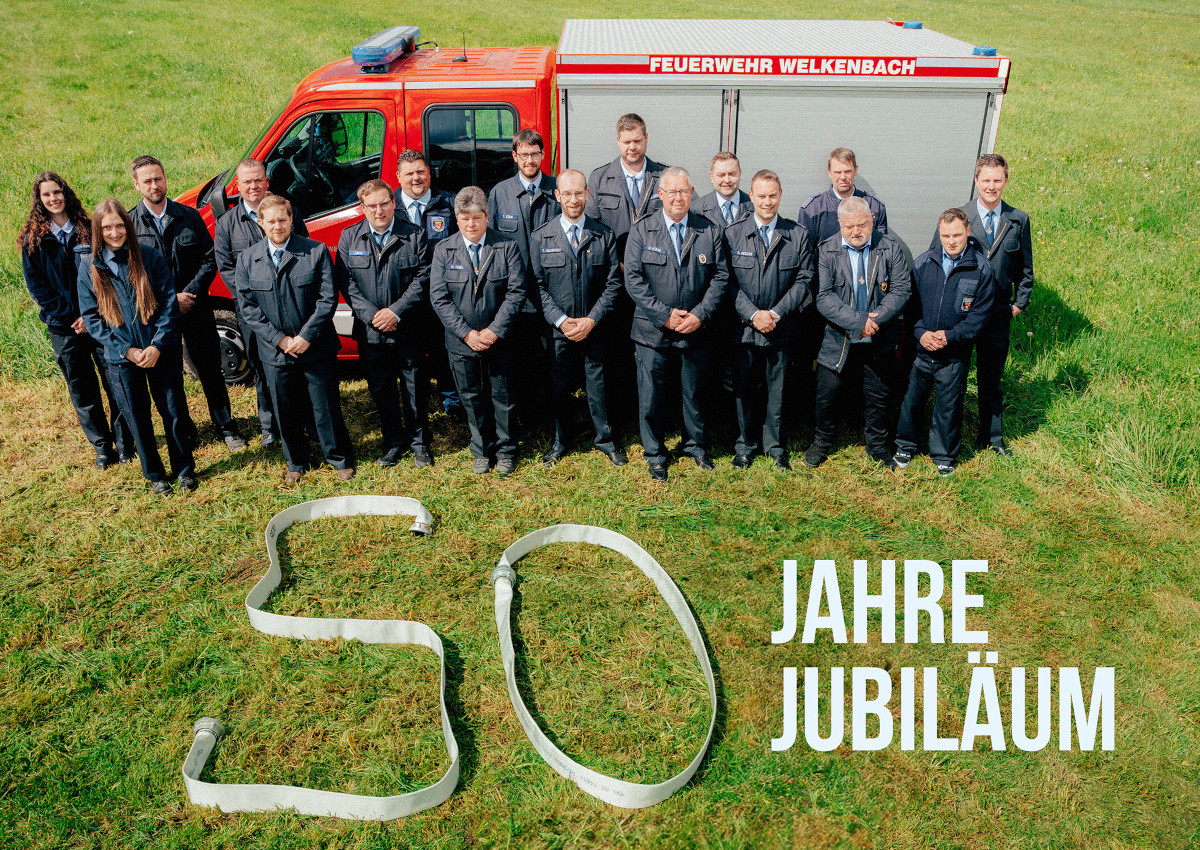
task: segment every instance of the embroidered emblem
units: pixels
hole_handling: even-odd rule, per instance
[[[963,312],[967,312],[971,307],[973,303],[974,297],[964,297],[961,303],[960,310]]]
[[[460,264],[445,264],[444,267],[447,270],[465,270],[467,266]]]
[[[886,293],[889,288],[889,282],[885,279],[880,285],[881,292]]]
[[[444,231],[446,227],[446,221],[445,217],[439,216],[434,216],[429,219],[432,230],[437,233],[440,233]]]
[[[702,265],[703,264],[707,262],[707,259],[705,254],[701,253],[699,256],[699,261]]]

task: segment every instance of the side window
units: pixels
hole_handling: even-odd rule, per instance
[[[469,106],[433,106],[424,113],[424,148],[437,187],[454,192],[468,185],[480,186],[486,193],[497,183],[513,175],[512,139],[517,127],[517,114],[514,107],[506,105]]]
[[[316,113],[302,118],[292,125],[264,161],[271,191],[288,198],[301,216],[307,219],[357,202],[356,189],[367,180],[380,177],[385,123],[383,115],[372,111]]]

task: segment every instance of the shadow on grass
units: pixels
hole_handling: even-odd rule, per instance
[[[574,761],[580,762],[579,755],[565,748],[540,711],[537,702],[528,670],[527,654],[520,626],[522,605],[522,594],[514,592],[510,614],[510,621],[513,646],[515,675],[518,690],[527,710],[539,728],[553,745]],[[696,784],[706,773],[714,751],[725,736],[728,715],[726,697],[719,665],[711,647],[711,641],[702,621],[681,589],[681,594],[696,622],[713,671],[717,700],[716,718],[711,739],[697,770],[687,785]],[[689,756],[687,763],[692,762]]]

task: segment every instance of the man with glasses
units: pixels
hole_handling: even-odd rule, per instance
[[[697,467],[711,471],[714,465],[709,457],[706,415],[712,323],[722,302],[729,278],[721,228],[702,216],[689,212],[693,189],[689,174],[684,168],[674,167],[662,171],[658,190],[662,211],[638,220],[630,231],[625,253],[625,285],[635,307],[631,335],[635,345],[640,427],[644,452],[652,479],[666,482],[668,453],[665,443],[669,392],[677,382],[681,393],[683,420],[682,453],[691,456]]]
[[[356,192],[366,218],[343,231],[339,241],[334,269],[335,281],[350,305],[355,319],[352,334],[366,369],[367,386],[380,417],[382,452],[376,463],[382,467],[392,467],[407,450],[411,449],[416,467],[432,466],[427,402],[428,384],[422,373],[419,340],[421,311],[428,285],[431,252],[423,230],[397,214],[393,192],[386,182],[376,179],[365,182]],[[404,427],[401,400],[407,417],[408,431]]]

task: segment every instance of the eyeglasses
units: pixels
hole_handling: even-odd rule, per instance
[[[691,188],[684,190],[668,190],[659,188],[659,194],[664,197],[673,198],[684,197],[689,195],[693,192]]]
[[[364,209],[369,212],[373,212],[385,209],[395,204],[394,199],[388,199],[390,200],[375,204],[363,204]]]
[[[528,161],[540,159],[544,156],[544,151],[536,151],[526,153],[514,152],[514,156],[519,160]]]

